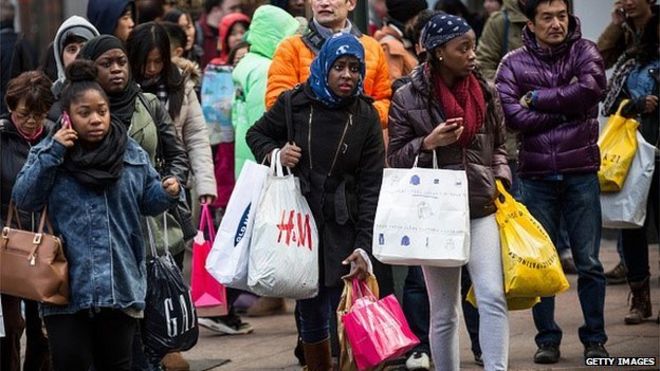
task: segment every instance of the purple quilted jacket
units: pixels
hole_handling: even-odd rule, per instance
[[[506,125],[520,134],[519,171],[522,177],[541,176],[559,174],[596,172],[600,165],[599,149],[597,145],[598,131],[598,103],[607,85],[603,61],[595,44],[582,38],[578,19],[571,15],[568,36],[565,42],[553,49],[543,49],[538,46],[534,34],[526,27],[523,32],[524,46],[509,53],[502,61],[497,74],[496,83],[505,115]],[[519,99],[532,90],[536,94],[530,109],[523,107]]]

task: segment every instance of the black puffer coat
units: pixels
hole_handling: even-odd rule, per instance
[[[310,206],[319,230],[320,268],[320,283],[330,287],[341,285],[341,276],[348,273],[348,268],[340,263],[356,249],[360,248],[371,254],[372,233],[385,159],[383,139],[378,114],[368,98],[360,97],[347,106],[335,109],[328,109],[314,100],[312,91],[306,84],[293,90],[291,97],[293,132],[293,140],[302,150],[302,158],[292,172],[300,179],[302,191]],[[264,159],[273,149],[283,147],[287,139],[287,130],[285,116],[285,96],[290,93],[283,93],[276,103],[247,133],[247,143],[258,161]],[[336,154],[336,162],[333,169],[332,164]]]
[[[46,137],[54,125],[49,121],[46,122],[42,135],[33,142],[29,142],[20,135],[15,126],[11,121],[9,114],[0,116],[0,205],[0,225],[4,226],[6,222],[8,207],[11,197],[14,184],[18,174],[22,168],[26,161],[31,147],[39,142]],[[36,228],[38,221],[37,215],[27,212],[19,211],[21,226],[24,230]],[[14,220],[13,227],[18,227],[17,223]]]

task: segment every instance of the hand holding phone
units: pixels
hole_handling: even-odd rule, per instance
[[[453,118],[450,118],[446,120],[445,125],[451,128],[452,127],[454,127],[450,130],[457,130],[463,126],[463,118],[461,117],[457,117]]]
[[[463,117],[458,117],[456,118],[450,118],[436,127],[434,129],[428,136],[424,138],[422,145],[425,150],[432,150],[438,147],[450,145],[458,140],[463,131]]]
[[[626,12],[623,8],[623,3],[621,0],[617,0],[614,4],[614,8],[612,12],[612,23],[616,25],[621,25],[626,20],[627,16]]]
[[[62,114],[62,127],[67,129],[71,129],[71,122],[70,117],[66,111],[65,110]]]

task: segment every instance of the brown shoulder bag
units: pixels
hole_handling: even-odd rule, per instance
[[[0,292],[14,296],[54,305],[66,305],[69,301],[69,288],[68,265],[60,239],[52,234],[54,229],[47,220],[47,206],[42,211],[37,233],[21,229],[18,212],[12,200],[9,205],[5,226],[2,230],[0,242]],[[12,227],[12,217],[16,217],[18,229]],[[44,233],[44,228],[47,224],[51,234]]]

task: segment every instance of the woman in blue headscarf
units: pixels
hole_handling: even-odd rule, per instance
[[[272,150],[281,149],[280,156],[283,165],[291,167],[295,175],[300,178],[302,192],[310,206],[319,230],[319,293],[317,297],[298,301],[300,320],[300,332],[304,347],[305,359],[310,370],[330,370],[329,323],[339,301],[342,289],[342,277],[365,279],[368,271],[373,225],[384,165],[384,145],[377,112],[372,105],[372,99],[364,96],[362,82],[365,74],[364,49],[358,40],[350,34],[337,34],[327,41],[312,64],[310,77],[304,84],[282,94],[276,103],[247,133],[247,141],[256,159],[268,159]],[[292,132],[288,133],[285,113],[288,103],[291,108]]]

